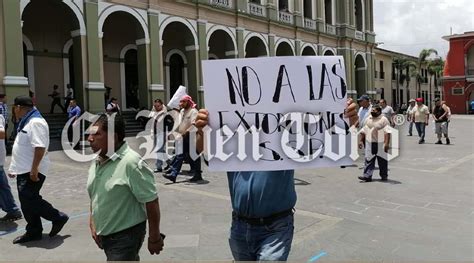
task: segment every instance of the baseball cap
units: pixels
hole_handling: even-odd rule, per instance
[[[368,100],[370,100],[370,97],[367,95],[363,95],[357,99],[357,101]]]
[[[30,107],[34,106],[33,103],[32,99],[28,96],[19,96],[14,99],[14,105],[24,106],[28,106]]]
[[[423,102],[423,98],[416,98],[416,102]]]

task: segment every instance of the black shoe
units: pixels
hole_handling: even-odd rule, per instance
[[[442,142],[443,141],[439,140],[434,144],[442,144]]]
[[[381,176],[381,181],[387,181],[388,180],[388,176]]]
[[[408,134],[407,136],[414,136],[412,134]]]
[[[176,180],[177,176],[165,175],[164,173],[163,177],[169,180],[174,183],[176,183]]]
[[[188,180],[191,182],[195,182],[202,181],[203,179],[201,174],[197,174],[195,175],[190,179]]]
[[[171,175],[172,171],[171,169],[165,169],[164,172],[165,175]]]
[[[33,241],[37,241],[42,239],[42,234],[38,235],[31,235],[27,233],[25,234],[17,237],[13,240],[13,244],[19,244]]]
[[[160,168],[156,168],[154,171],[154,173],[159,173],[163,171],[164,170]]]
[[[359,179],[366,182],[371,182],[372,180],[372,178],[371,177],[359,176],[358,179]]]
[[[52,222],[52,226],[51,230],[49,234],[50,237],[53,237],[57,235],[62,229],[66,223],[69,219],[69,218],[66,214],[62,214],[62,219],[55,221]]]
[[[424,144],[426,142],[423,140],[419,140],[419,144]]]
[[[450,139],[448,138],[446,138],[446,144],[449,145],[450,143]]]
[[[11,222],[22,219],[22,213],[19,211],[14,211],[16,212],[7,213],[4,217],[0,218],[0,222]]]

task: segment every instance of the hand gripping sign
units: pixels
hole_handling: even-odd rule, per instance
[[[206,153],[210,158],[209,169],[215,171],[243,171],[278,170],[349,165],[353,163],[350,157],[350,138],[348,122],[343,117],[347,99],[347,89],[344,59],[339,56],[314,57],[280,57],[245,59],[213,60],[203,62],[204,90],[206,107],[209,112],[209,125],[211,129],[207,132]]]

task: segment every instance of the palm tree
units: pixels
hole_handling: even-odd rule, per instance
[[[418,62],[418,68],[419,72],[421,70],[421,66],[427,62],[427,58],[431,56],[433,54],[437,55],[438,53],[435,49],[431,48],[429,49],[424,49],[420,52]],[[418,84],[418,88],[417,92],[418,94],[421,90],[421,83],[423,78],[421,77],[421,73],[417,78]]]
[[[411,78],[414,74],[417,68],[417,63],[405,57],[396,57],[394,60],[394,65],[396,69],[397,90],[396,92],[395,105],[399,105],[402,98],[400,98],[400,84],[402,87],[406,80],[406,86],[408,92],[409,88],[409,85]]]
[[[429,83],[430,87],[429,96],[430,108],[432,105],[431,106],[432,98],[432,78],[434,75],[434,82],[436,92],[438,89],[438,82],[439,78],[442,74],[444,66],[444,62],[442,58],[440,57],[435,59],[428,61],[427,69],[430,76]]]

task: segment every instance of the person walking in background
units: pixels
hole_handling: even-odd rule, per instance
[[[1,218],[0,217],[0,222],[10,222],[18,220],[22,218],[20,210],[16,204],[12,194],[11,190],[4,168],[5,161],[6,155],[6,147],[4,141],[6,137],[5,128],[5,120],[3,116],[4,115],[0,115],[0,208],[7,214]]]
[[[110,101],[111,91],[112,88],[111,88],[107,86],[105,86],[106,91],[104,93],[104,107],[105,109]]]
[[[60,94],[58,90],[58,85],[55,84],[53,87],[53,92],[47,96],[50,96],[52,99],[50,111],[51,114],[54,113],[54,109],[57,104],[60,108],[61,108],[64,113],[66,113],[66,109],[65,108],[61,103]]]
[[[68,128],[68,139],[70,143],[71,143],[73,148],[77,148],[78,143],[74,145],[73,138],[73,128],[77,125],[81,125],[75,121],[81,116],[81,108],[77,105],[77,101],[74,99],[69,100],[69,105],[67,109],[68,116],[68,120],[72,120],[69,127]]]
[[[406,115],[407,121],[409,126],[408,131],[408,136],[412,136],[413,124],[414,126],[413,117],[413,110],[416,104],[416,102],[414,99],[410,99],[409,102],[409,107],[407,108]]]
[[[9,176],[12,178],[17,177],[17,185],[19,197],[23,214],[27,223],[26,229],[26,233],[12,240],[14,244],[27,242],[41,239],[43,230],[41,218],[52,221],[52,226],[49,236],[53,237],[58,234],[69,219],[67,215],[57,210],[40,195],[40,191],[46,178],[50,163],[47,153],[49,145],[49,128],[47,123],[40,113],[33,105],[32,98],[25,96],[20,96],[14,99],[14,111],[17,118],[21,119],[19,124],[16,138],[13,146],[11,162],[9,169]]]
[[[390,124],[393,128],[395,125],[393,119],[395,112],[392,107],[387,105],[387,103],[385,99],[381,99],[379,102],[380,106],[382,110],[382,115],[385,116],[390,123]]]
[[[429,108],[425,105],[423,103],[423,98],[417,98],[416,101],[416,106],[413,108],[412,113],[413,116],[412,119],[415,124],[420,140],[419,139],[419,144],[424,144],[425,142],[425,136],[426,126],[428,126],[429,116],[430,115]]]
[[[167,109],[163,104],[163,103],[160,99],[156,99],[153,106],[149,117],[154,119],[153,129],[152,133],[154,137],[155,149],[157,149],[157,156],[154,173],[163,172],[163,162],[166,158],[165,152],[165,148],[167,140],[167,136],[168,132],[172,130],[174,122],[172,117],[168,114]]]
[[[87,189],[90,199],[90,229],[92,237],[99,248],[103,249],[108,261],[140,261],[139,252],[144,240],[146,232],[146,221],[148,221],[149,228],[148,247],[150,254],[159,254],[163,248],[163,237],[160,233],[160,208],[153,173],[137,152],[133,151],[124,140],[125,134],[125,124],[121,116],[117,114],[112,114],[113,120],[110,125],[114,125],[114,134],[109,134],[109,118],[108,114],[102,114],[89,130],[90,134],[88,140],[93,151],[98,153],[97,159],[91,165],[87,182]],[[113,149],[113,154],[108,155],[109,148]],[[113,141],[109,141],[111,137]]]
[[[358,116],[359,118],[357,124],[356,122],[356,127],[362,127],[365,125],[365,121],[368,117],[369,116],[371,111],[372,105],[370,102],[370,97],[367,95],[361,95],[363,96],[359,97],[357,101],[359,105]]]
[[[192,182],[196,182],[202,180],[201,161],[200,157],[196,158],[196,160],[192,160],[190,152],[191,150],[190,145],[189,130],[194,123],[196,119],[198,112],[196,108],[196,105],[190,96],[186,95],[187,96],[183,96],[180,102],[181,114],[181,121],[177,129],[177,133],[178,132],[183,142],[183,153],[176,155],[172,163],[170,168],[169,175],[165,173],[164,177],[175,183],[178,175],[180,173],[183,162],[186,159],[189,163],[191,167],[190,173],[193,177],[188,181]]]
[[[435,122],[435,133],[437,136],[438,142],[437,140],[436,144],[442,144],[441,138],[443,134],[446,140],[446,144],[448,145],[450,144],[450,140],[448,136],[448,116],[450,112],[450,111],[446,105],[442,103],[440,99],[436,97],[435,101],[435,105],[433,108],[433,118]]]
[[[5,123],[4,126],[5,132],[8,128],[8,123],[5,121],[7,121],[9,116],[8,111],[8,106],[6,102],[6,95],[4,94],[0,94],[0,115],[2,115]]]
[[[70,105],[70,102],[73,98],[74,100],[74,91],[69,83],[68,85],[67,83],[67,89],[66,93],[67,91],[65,98],[65,106],[67,109]]]
[[[389,120],[382,114],[382,108],[378,105],[372,107],[371,114],[366,121],[366,125],[362,128],[361,132],[359,148],[366,148],[365,154],[364,175],[357,177],[361,180],[368,182],[372,181],[372,177],[375,166],[375,162],[377,161],[379,167],[381,180],[386,181],[388,177],[388,164],[387,155],[390,143],[390,136],[391,132],[389,128],[390,124]]]

